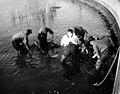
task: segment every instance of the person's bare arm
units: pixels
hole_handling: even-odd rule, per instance
[[[93,57],[91,58],[95,58],[97,55],[98,60],[100,57],[100,52],[99,48],[95,45],[93,45],[93,48],[95,53]]]

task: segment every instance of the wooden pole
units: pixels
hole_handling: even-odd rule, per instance
[[[119,49],[119,54],[117,66],[116,74],[114,84],[113,90],[112,94],[120,94],[120,46]]]

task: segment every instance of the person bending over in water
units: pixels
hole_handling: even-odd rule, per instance
[[[37,39],[39,40],[39,44],[40,48],[44,54],[48,54],[48,50],[49,44],[48,46],[49,42],[48,44],[47,37],[47,36],[49,32],[52,36],[51,42],[53,42],[54,34],[54,33],[50,28],[46,27],[41,27],[38,33]]]
[[[74,32],[81,42],[84,43],[84,39],[86,34],[88,34],[88,32],[80,26],[75,26],[74,28]]]
[[[32,32],[32,30],[30,29],[25,30],[27,31],[22,31],[14,35],[13,35],[12,39],[12,43],[13,47],[17,50],[17,54],[20,55],[26,55],[28,52],[31,56],[31,51],[29,49],[29,42],[28,37]]]

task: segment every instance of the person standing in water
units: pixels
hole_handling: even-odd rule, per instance
[[[60,52],[62,52],[61,55],[61,63],[63,67],[65,70],[65,71],[64,77],[67,78],[65,77],[70,78],[75,74],[75,75],[79,73],[80,73],[80,68],[79,64],[80,66],[79,59],[79,46],[81,45],[81,41],[79,39],[75,34],[73,30],[74,29],[69,28],[71,29],[68,29],[67,34],[64,35],[61,40],[61,45],[63,49],[64,50]],[[72,66],[69,65],[67,61],[68,57],[69,58],[73,61],[71,61]]]

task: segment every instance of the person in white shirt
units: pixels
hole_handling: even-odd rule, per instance
[[[64,35],[61,40],[61,46],[65,46],[64,47],[68,45],[69,45],[70,42],[76,45],[79,44],[80,44],[80,42],[78,38],[75,34],[72,29],[68,29],[68,30],[67,34]]]
[[[18,56],[20,54],[24,54],[28,53],[31,54],[31,51],[29,49],[29,42],[28,37],[32,32],[32,30],[30,29],[25,30],[27,31],[23,31],[18,33],[14,35],[13,35],[12,39],[12,43],[13,47],[17,50]]]
[[[67,34],[64,35],[61,40],[61,45],[63,50],[61,56],[61,63],[63,66],[65,70],[67,70],[66,72],[69,76],[70,73],[70,77],[72,73],[74,73],[72,74],[80,72],[79,65],[79,60],[78,62],[79,54],[79,48],[78,50],[80,43],[81,45],[81,43],[78,38],[75,34],[73,30],[74,29],[68,29],[68,30]],[[68,70],[64,67],[69,65],[67,63],[66,61],[68,57],[69,58],[70,56],[72,60],[71,64],[72,64],[71,70],[72,68],[72,72],[68,71],[70,70]]]

